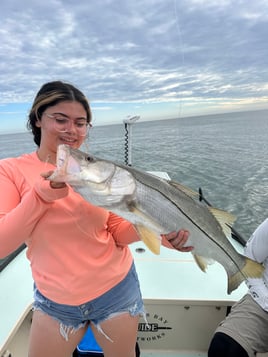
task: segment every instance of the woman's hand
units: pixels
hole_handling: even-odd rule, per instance
[[[66,187],[66,183],[62,182],[60,182],[50,181],[50,187],[55,189],[59,188],[63,188]],[[41,173],[41,176],[45,179],[46,179],[50,176],[52,175],[53,171],[47,171],[49,172]]]
[[[188,252],[192,251],[194,247],[192,246],[185,246],[185,243],[186,245],[190,233],[189,232],[189,231],[181,229],[177,232],[172,232],[168,234],[165,234],[164,236],[169,243],[173,246],[173,248],[182,252]]]

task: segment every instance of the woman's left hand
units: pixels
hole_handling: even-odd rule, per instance
[[[172,232],[168,234],[165,234],[164,236],[169,243],[173,246],[173,248],[178,250],[182,252],[188,252],[192,251],[194,247],[192,246],[185,246],[185,243],[186,245],[190,233],[189,232],[189,231],[181,229],[177,232]]]
[[[54,189],[62,188],[66,187],[66,183],[62,182],[60,182],[50,181],[50,187]],[[48,177],[52,175],[53,171],[49,171],[47,172],[41,173],[41,175],[44,179],[48,179]]]

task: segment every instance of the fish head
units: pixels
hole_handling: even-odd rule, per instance
[[[95,196],[97,197],[104,196],[108,207],[111,202],[119,202],[123,197],[131,195],[135,192],[136,186],[135,180],[130,172],[108,160],[99,159],[89,154],[76,149],[72,149],[69,145],[59,145],[57,151],[57,168],[48,179],[57,182],[65,182],[76,188],[84,191],[87,190],[91,191],[91,202],[96,204],[93,198]]]

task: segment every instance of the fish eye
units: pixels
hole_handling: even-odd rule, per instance
[[[90,162],[94,162],[94,158],[91,156],[87,156],[86,159],[86,161]]]

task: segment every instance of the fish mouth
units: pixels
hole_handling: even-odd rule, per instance
[[[72,157],[70,149],[71,150],[72,150],[70,146],[65,144],[58,145],[57,152],[56,165],[56,169],[53,173],[48,179],[52,181],[59,182],[76,182],[78,178],[76,178],[81,171],[81,168],[79,162]]]
[[[64,167],[64,165],[67,161],[67,159],[70,154],[70,150],[68,150],[68,146],[66,145],[59,145],[57,149],[57,155],[56,164],[58,169],[60,169]]]
[[[81,170],[80,163],[79,165],[79,160],[75,160],[77,159],[71,155],[71,147],[68,145],[63,144],[58,146],[57,153],[57,158],[56,162],[57,166],[57,170],[64,175],[71,173],[74,175],[75,174],[79,173]]]
[[[103,196],[109,195],[115,197],[121,197],[125,195],[131,195],[135,192],[136,186],[135,181],[131,174],[127,171],[122,169],[109,161],[96,158],[79,150],[71,148],[69,145],[62,144],[58,146],[57,151],[56,169],[48,179],[57,182],[65,182],[76,187],[86,185],[89,190]]]
[[[55,176],[57,176],[57,181],[61,179],[67,182],[72,184],[76,184],[80,183],[85,180],[93,185],[99,184],[106,187],[112,179],[115,173],[115,166],[108,163],[104,161],[100,161],[97,163],[93,156],[82,152],[76,149],[71,148],[70,146],[65,144],[60,144],[57,149],[57,158],[56,162],[57,168],[55,172]],[[88,168],[90,165],[90,171]]]

